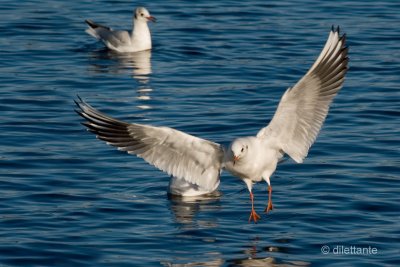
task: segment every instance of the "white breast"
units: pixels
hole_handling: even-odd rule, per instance
[[[275,171],[279,157],[278,151],[271,147],[265,140],[261,140],[257,138],[251,138],[249,144],[248,151],[246,155],[234,164],[231,158],[227,158],[225,164],[225,168],[235,176],[243,179],[247,178],[253,181],[262,181],[263,176],[267,175],[268,177]]]

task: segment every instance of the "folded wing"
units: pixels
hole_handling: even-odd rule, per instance
[[[86,30],[87,33],[95,38],[100,40],[104,42],[109,48],[114,49],[119,47],[120,46],[130,45],[131,41],[131,38],[129,32],[120,30],[114,30],[110,28],[100,24],[98,24],[90,20],[85,20],[89,27]]]
[[[219,182],[219,178],[223,156],[223,151],[221,145],[199,138],[195,137],[174,129],[166,127],[156,127],[148,125],[136,124],[127,123],[110,117],[98,111],[80,99],[76,101],[78,108],[77,113],[87,120],[84,124],[90,132],[96,134],[98,138],[105,141],[121,150],[138,156],[165,172],[176,177],[210,190],[214,189],[217,182]]]
[[[288,154],[294,160],[300,163],[307,155],[309,149],[314,142],[320,130],[329,110],[329,106],[333,99],[341,88],[348,68],[348,49],[345,43],[345,35],[340,36],[339,29],[332,29],[324,47],[318,58],[308,72],[298,81],[294,87],[288,88],[282,97],[274,116],[269,125],[258,132],[257,137],[262,138],[271,138],[273,143],[281,150]]]

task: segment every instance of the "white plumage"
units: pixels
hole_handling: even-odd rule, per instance
[[[114,30],[109,27],[98,24],[90,20],[85,21],[89,26],[86,32],[90,35],[101,41],[110,49],[117,52],[135,52],[147,50],[151,49],[152,45],[151,34],[147,24],[149,20],[154,22],[157,20],[152,16],[151,16],[147,9],[143,7],[139,7],[134,10],[133,21],[133,27],[131,32],[120,30]]]
[[[316,138],[328,113],[330,103],[341,88],[348,68],[348,50],[345,44],[345,36],[339,36],[339,29],[332,29],[328,39],[321,53],[309,71],[292,87],[286,90],[269,125],[261,129],[256,136],[244,137],[234,140],[227,149],[218,144],[196,137],[171,128],[129,123],[114,119],[98,111],[80,99],[76,101],[78,108],[77,112],[88,121],[83,124],[101,139],[123,151],[134,154],[171,175],[170,193],[186,196],[191,196],[210,193],[217,189],[221,171],[225,169],[245,182],[249,190],[252,203],[252,209],[249,220],[257,221],[260,217],[254,210],[252,188],[253,182],[264,180],[269,184],[269,200],[266,212],[272,209],[270,177],[274,172],[278,162],[285,153],[298,163],[302,162]]]

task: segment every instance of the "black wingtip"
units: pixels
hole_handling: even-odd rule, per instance
[[[86,122],[81,122],[82,125],[89,129],[90,127],[90,123]]]
[[[94,22],[88,19],[86,19],[85,22],[86,23],[91,27],[94,28],[98,27]]]
[[[90,27],[94,29],[99,28],[103,28],[109,30],[110,30],[112,29],[106,26],[104,26],[100,24],[98,24],[88,19],[85,20],[85,21],[89,26]]]
[[[348,55],[349,47],[348,46],[344,46],[341,51],[342,54],[347,56]]]
[[[333,33],[338,32],[336,33],[340,34],[340,26],[338,25],[335,29],[335,25],[332,24],[331,29],[331,30]]]
[[[74,98],[74,101],[77,107],[81,110],[82,110],[82,109],[81,105],[85,103],[79,95],[77,93],[76,98],[75,100]]]
[[[75,100],[74,98],[74,102],[77,108],[73,110],[77,113],[77,114],[81,116],[81,117],[86,119],[83,114],[85,113],[85,106],[89,106],[88,105],[77,93],[76,98]]]
[[[344,44],[346,42],[347,36],[345,32],[340,38],[339,40],[343,42]]]
[[[84,112],[80,109],[75,109],[74,111],[81,117],[85,119],[88,119],[84,116]]]

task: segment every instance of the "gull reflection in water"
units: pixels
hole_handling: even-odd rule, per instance
[[[282,239],[270,241],[265,240],[264,242],[258,237],[254,237],[250,239],[244,238],[243,250],[239,250],[230,258],[224,253],[224,249],[204,252],[203,251],[204,259],[195,261],[191,260],[189,254],[185,260],[186,255],[182,254],[180,258],[169,261],[162,261],[160,265],[171,267],[183,267],[206,266],[210,267],[231,266],[254,267],[303,267],[310,266],[309,262],[297,260],[288,260],[285,255],[293,254],[286,239]],[[187,230],[197,229],[207,227],[215,228],[219,227],[217,219],[212,219],[209,217],[217,217],[212,214],[208,216],[196,216],[201,212],[219,212],[221,209],[220,199],[222,193],[218,193],[199,197],[179,197],[170,195],[170,208],[174,215],[176,221],[181,225],[181,229],[185,235],[188,235]],[[279,243],[279,246],[262,246],[260,243],[268,242]],[[210,242],[214,243],[216,238],[211,238],[209,236],[201,241],[207,244]],[[192,239],[191,235],[184,238]],[[199,240],[197,235],[193,240]],[[196,217],[201,217],[202,221],[199,219]],[[195,255],[198,259],[199,254]]]
[[[303,267],[310,266],[310,263],[298,261],[293,261],[277,262],[276,258],[270,257],[266,257],[268,258],[253,258],[237,260],[234,260],[230,263],[234,266],[251,267]]]
[[[230,265],[234,266],[251,267],[259,267],[263,266],[268,267],[305,267],[311,265],[308,262],[292,260],[293,261],[285,260],[281,260],[277,257],[271,257],[277,255],[277,253],[281,254],[288,254],[290,250],[288,247],[282,246],[264,246],[260,248],[260,244],[261,240],[259,237],[255,237],[250,243],[245,246],[249,247],[242,252],[246,255],[241,259],[231,259],[227,261]],[[283,239],[278,242],[282,243],[286,243],[284,239]],[[256,255],[258,254],[263,254],[264,256]]]
[[[208,212],[219,211],[221,208],[220,201],[221,193],[217,191],[210,194],[192,197],[187,197],[177,196],[169,194],[168,197],[170,200],[170,209],[175,217],[175,221],[180,224],[183,229],[191,229],[198,228],[198,226],[205,227],[215,227],[218,225],[216,216],[211,216],[203,217],[199,220],[196,215],[200,212]]]
[[[168,267],[198,267],[202,266],[207,267],[219,267],[223,265],[224,264],[224,260],[221,258],[222,259],[218,259],[209,261],[198,262],[188,263],[175,263],[165,262],[161,262],[162,265]]]
[[[108,50],[103,50],[92,52],[91,57],[97,60],[92,65],[92,71],[100,73],[105,72],[116,74],[122,74],[126,73],[133,76],[132,77],[139,85],[137,89],[138,96],[136,97],[142,102],[136,107],[143,109],[147,109],[152,108],[145,102],[151,99],[150,93],[154,90],[149,86],[150,76],[152,72],[151,63],[151,50],[142,51],[133,53],[118,53]]]
[[[183,263],[161,262],[162,266],[175,267],[192,267],[197,266],[218,267],[223,266],[258,267],[306,267],[311,265],[307,262],[297,261],[286,261],[278,262],[274,257],[258,258],[239,259],[231,260],[224,260],[221,254],[220,256],[213,260],[197,262]]]

